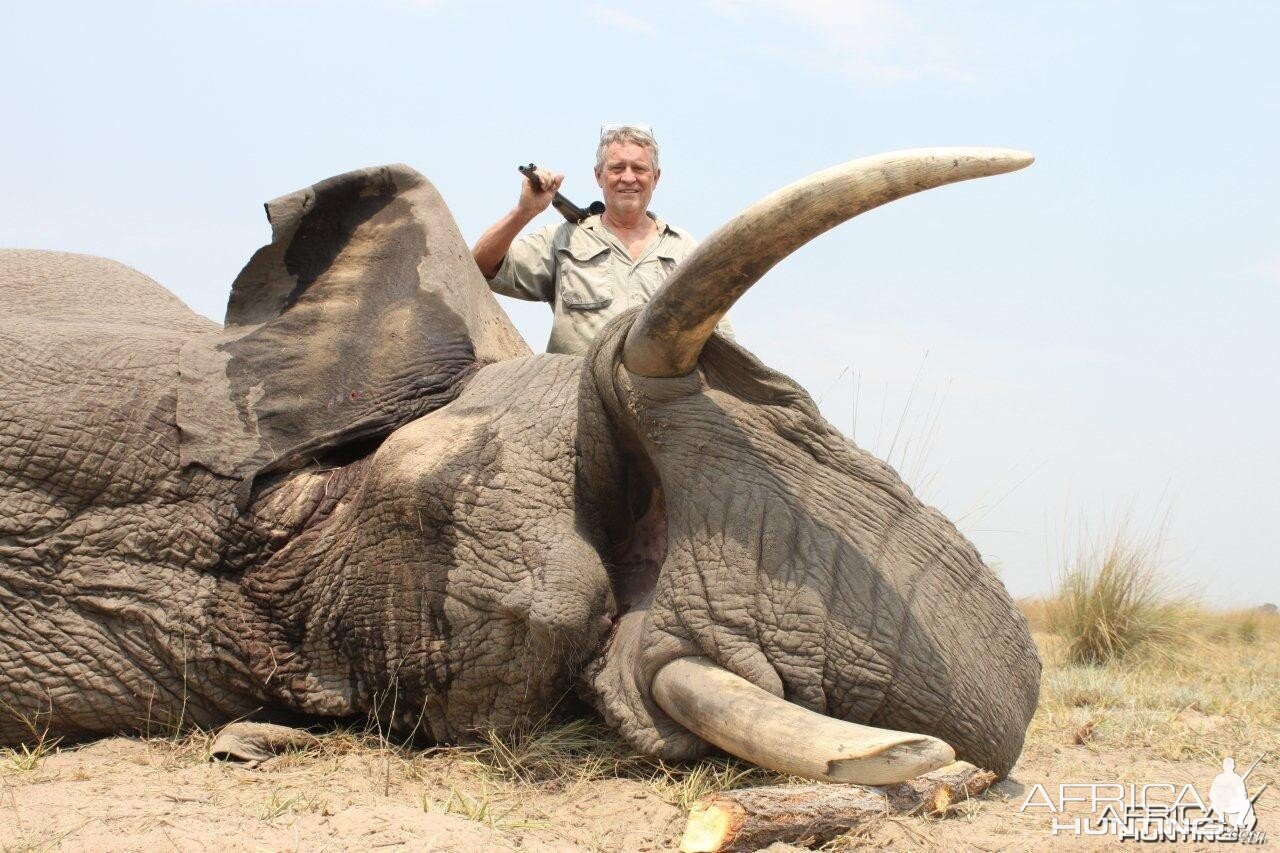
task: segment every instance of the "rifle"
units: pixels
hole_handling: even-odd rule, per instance
[[[595,201],[587,208],[581,208],[571,202],[560,193],[556,192],[552,201],[552,206],[563,215],[567,222],[578,224],[589,216],[602,214],[605,209],[603,202]],[[543,192],[543,185],[536,172],[536,164],[530,163],[526,166],[519,166],[518,170],[527,178],[536,191]]]

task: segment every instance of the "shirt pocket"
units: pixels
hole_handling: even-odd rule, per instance
[[[679,260],[670,254],[664,252],[657,255],[661,278],[660,284],[664,282],[679,266]]]
[[[557,249],[559,271],[558,290],[560,300],[566,310],[589,311],[604,308],[613,301],[613,272],[609,246],[570,246]]]

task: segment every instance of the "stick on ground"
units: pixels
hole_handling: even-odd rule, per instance
[[[952,805],[982,793],[995,781],[995,775],[965,762],[955,762],[940,769],[896,785],[880,786],[825,784],[749,788],[708,795],[692,807],[680,847],[681,853],[716,853],[720,851],[755,850],[778,841],[820,843],[891,814],[934,814],[946,812]]]

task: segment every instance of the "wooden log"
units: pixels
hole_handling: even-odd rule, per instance
[[[953,805],[982,793],[995,781],[995,775],[965,762],[956,762],[909,781],[887,786],[873,786],[825,784],[748,788],[712,794],[693,805],[679,849],[683,853],[717,853],[721,851],[755,850],[776,842],[822,843],[851,830],[869,825],[889,814],[938,814],[947,812]]]
[[[963,761],[958,761],[949,765],[906,782],[881,788],[889,799],[892,810],[897,813],[914,814],[941,814],[947,812],[954,804],[974,798],[988,789],[996,780],[995,774]]]

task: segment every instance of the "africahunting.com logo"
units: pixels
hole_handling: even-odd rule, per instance
[[[1025,814],[1043,813],[1052,817],[1052,835],[1113,836],[1122,841],[1153,842],[1220,842],[1250,844],[1264,844],[1268,835],[1258,829],[1254,807],[1267,785],[1263,785],[1250,795],[1246,781],[1264,757],[1260,756],[1243,775],[1236,773],[1234,758],[1224,758],[1222,769],[1209,786],[1207,800],[1193,784],[1153,783],[1065,783],[1050,787],[1037,783],[1029,790],[1018,811]]]

